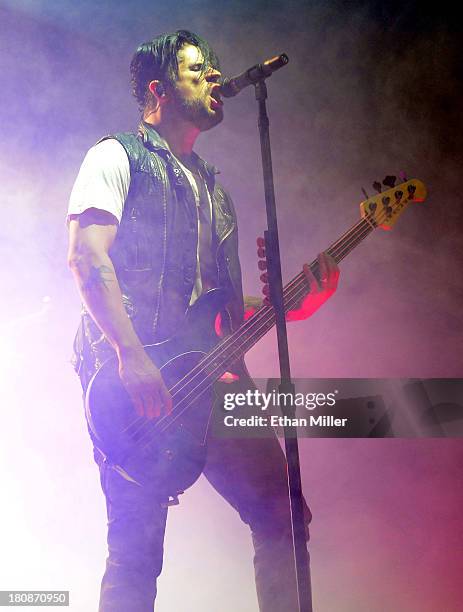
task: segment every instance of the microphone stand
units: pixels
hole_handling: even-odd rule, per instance
[[[268,231],[264,232],[266,254],[271,302],[275,311],[281,381],[278,389],[280,393],[290,393],[294,397],[295,389],[291,377],[284,305],[276,210],[269,129],[269,120],[266,107],[267,89],[264,78],[254,83],[256,99],[259,107],[258,124],[260,137]],[[313,612],[310,578],[309,558],[306,542],[302,491],[297,433],[296,426],[284,426],[284,432],[286,457],[288,468],[288,481],[297,587],[299,612]],[[282,407],[283,416],[293,419],[295,415],[294,401],[291,406]]]

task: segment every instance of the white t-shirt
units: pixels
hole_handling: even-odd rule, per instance
[[[79,214],[90,208],[95,208],[109,212],[120,222],[130,183],[130,169],[128,157],[123,146],[116,139],[107,139],[90,148],[84,159],[73,187],[69,200],[68,215]]]
[[[79,214],[90,208],[94,208],[110,212],[120,223],[130,184],[130,165],[125,149],[116,139],[110,138],[96,144],[86,154],[71,192],[68,209],[68,220],[70,215]],[[197,183],[192,173],[176,158],[178,162],[188,179],[192,188],[196,203],[198,219],[198,235],[204,236],[204,232],[208,232],[210,241],[212,218],[212,204],[210,195],[206,187],[207,200],[206,209],[200,207],[200,196]],[[200,241],[198,241],[197,252],[197,266],[195,282],[190,303],[191,305],[201,295],[203,286],[199,260]]]

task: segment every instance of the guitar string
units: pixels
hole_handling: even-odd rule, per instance
[[[217,367],[204,378],[184,397],[180,401],[177,405],[174,414],[166,415],[156,422],[155,424],[145,421],[142,426],[133,435],[138,434],[148,426],[148,428],[137,441],[138,445],[145,439],[149,439],[145,447],[151,442],[152,436],[156,433],[161,433],[173,424],[190,406],[197,398],[213,385],[223,367],[223,363]],[[300,298],[307,293],[307,283],[304,276],[302,272],[291,284],[292,286],[287,293],[286,307],[290,307],[298,303]],[[339,253],[335,253],[337,249],[332,247],[328,250],[341,260],[351,249],[351,245],[354,241],[359,242],[367,235],[371,232],[374,227],[368,222],[368,228],[363,224],[362,232],[354,236],[354,240],[350,239],[350,244],[343,247]],[[233,339],[235,345],[230,355],[230,346],[225,350],[229,352],[226,361],[233,362],[243,354],[243,346],[250,340],[247,338],[244,343],[239,344],[241,333],[238,337]],[[270,308],[271,312],[265,314],[269,316],[260,317],[260,322],[263,322],[258,331],[261,337],[271,328],[265,329],[268,324],[274,325],[274,310]],[[208,369],[200,362],[201,367],[188,383],[189,385],[200,374]],[[189,399],[192,394],[194,395],[192,401]],[[187,404],[182,406],[186,400]],[[256,336],[256,330],[253,335]],[[355,232],[351,232],[353,236]],[[304,282],[296,282],[301,280]]]
[[[197,376],[207,371],[208,365],[204,366],[204,360],[210,361],[214,354],[228,352],[233,348],[231,355],[227,355],[226,361],[233,363],[243,354],[243,347],[250,340],[249,336],[242,344],[237,343],[243,335],[248,336],[248,332],[259,323],[263,323],[258,330],[253,331],[254,336],[269,324],[273,326],[274,312],[271,306],[259,309],[249,321],[249,325],[242,329],[239,335],[227,337],[223,342],[218,345],[184,377],[175,383],[171,390],[173,398],[186,386],[191,384]],[[151,434],[164,431],[174,423],[193,402],[188,402],[186,406],[181,406],[194,393],[194,402],[198,398],[197,390],[206,383],[206,388],[201,390],[200,394],[204,393],[207,389],[213,385],[217,378],[217,373],[223,367],[223,363],[207,374],[206,378],[201,379],[196,387],[180,400],[175,409],[175,414],[164,415],[153,424],[144,417],[139,417],[126,427],[126,432],[141,419],[143,422],[141,427],[130,434],[135,436],[149,424],[149,430],[143,434],[139,441]],[[340,261],[351,251],[353,247],[366,237],[376,226],[367,212],[364,217],[331,245],[327,251],[329,253]],[[307,281],[304,274],[300,273],[285,287],[285,309],[299,302],[300,298],[307,294]],[[313,272],[319,272],[316,259],[310,266]],[[382,213],[383,219],[378,219],[380,224],[385,221],[388,215],[385,209]],[[177,389],[178,385],[188,378],[188,383]],[[167,421],[166,426],[162,427],[164,421]],[[265,329],[262,337],[269,329]],[[348,235],[349,241],[344,241]],[[339,253],[335,253],[339,247]]]
[[[191,389],[187,395],[180,400],[176,407],[175,414],[167,415],[155,424],[149,426],[136,442],[143,450],[149,447],[153,440],[153,436],[161,434],[171,427],[194,402],[205,392],[213,386],[223,366],[216,368],[204,378],[198,382],[195,388]],[[235,345],[234,350],[228,356],[228,360],[233,363],[243,352],[243,348],[249,340],[248,338],[244,343]],[[271,323],[273,327],[274,316],[270,315],[258,331],[263,333],[260,334],[261,338],[268,331],[267,324]],[[307,292],[303,291],[296,291],[289,301],[297,304],[299,300]],[[254,339],[258,335],[254,332]]]
[[[133,437],[148,425],[150,430],[144,433],[137,442],[141,442],[147,436],[164,431],[174,423],[192,403],[182,406],[184,402],[189,400],[190,395],[194,394],[193,402],[198,398],[198,389],[206,383],[206,387],[200,390],[200,394],[204,393],[208,388],[212,386],[217,378],[217,373],[223,367],[223,363],[207,374],[207,377],[200,380],[196,387],[180,400],[175,409],[175,414],[164,415],[153,424],[142,416],[143,422],[142,427],[133,432]],[[252,319],[252,324],[243,329],[237,337],[229,337],[204,358],[209,360],[215,352],[230,352],[230,348],[234,344],[233,351],[227,357],[227,361],[234,362],[243,353],[242,348],[250,340],[249,336],[242,344],[238,343],[241,337],[248,334],[258,323],[263,323],[257,330],[253,330],[254,337],[269,324],[273,326],[274,312],[272,307],[268,306],[260,309]],[[367,219],[363,218],[349,230],[327,250],[340,261],[357,244],[376,227]],[[288,285],[285,289],[285,307],[289,308],[299,302],[300,298],[307,294],[307,282],[304,274],[300,272]],[[190,379],[187,384],[190,385],[198,375],[208,371],[203,359],[186,376],[175,383],[172,390],[188,377]],[[345,242],[340,249],[343,237],[350,235],[349,242]],[[175,397],[186,385],[172,393]],[[316,261],[311,264],[311,268],[319,268]],[[387,217],[386,212],[381,222]],[[265,329],[261,336],[269,330]],[[167,422],[163,428],[164,421]]]
[[[190,379],[187,384],[191,384],[196,376],[202,374],[205,369],[204,364],[204,359],[211,360],[219,353],[228,351],[234,342],[240,339],[242,335],[247,334],[262,321],[265,325],[270,322],[275,313],[270,305],[260,308],[248,321],[248,325],[244,326],[239,335],[227,337],[220,343],[182,378],[177,381],[170,390],[173,397],[183,390],[184,386],[177,388],[186,378]],[[346,236],[350,237],[350,242],[342,245],[347,252],[351,249],[351,244],[360,241],[373,230],[374,226],[363,218],[343,234],[327,251],[336,257],[340,256],[335,252],[344,241]],[[307,291],[307,282],[303,272],[292,279],[284,289],[285,307],[293,305],[301,296],[292,296],[291,291],[303,289],[303,296]],[[139,417],[122,430],[127,433],[131,427],[141,421],[142,427],[133,431],[131,435],[135,436],[150,422],[144,417]],[[165,418],[172,420],[172,413],[162,417],[156,421],[156,427],[160,426]],[[310,268],[318,268],[318,263],[315,259]],[[316,269],[312,271],[319,272]]]
[[[208,373],[206,377],[199,381],[195,388],[191,389],[187,395],[182,398],[176,407],[175,414],[166,415],[159,420],[148,434],[157,433],[161,433],[171,426],[191,405],[198,397],[214,384],[223,365],[221,364],[213,370]],[[303,281],[285,302],[285,307],[290,307],[299,303],[300,298],[307,294],[305,278],[302,273],[300,277]],[[226,361],[232,363],[238,359],[247,349],[242,350],[250,340],[249,336],[240,344],[236,341],[231,352],[229,346],[227,349],[228,354]],[[262,319],[263,325],[253,332],[254,336],[252,339],[251,347],[254,344],[259,333],[261,338],[269,329],[267,325],[273,326],[274,322],[274,314],[273,310],[264,318]],[[203,367],[196,375],[206,372],[207,368]],[[190,396],[193,394],[194,396],[190,402]],[[185,401],[189,402],[185,405],[182,405]],[[143,435],[140,441],[147,436]],[[341,256],[344,256],[350,251],[348,251]],[[306,287],[301,287],[302,283]],[[187,382],[191,384],[193,380]],[[239,335],[236,340],[240,339]],[[166,422],[164,427],[163,422]]]
[[[241,344],[237,343],[243,335],[248,335],[249,331],[259,323],[263,323],[258,330],[253,331],[254,336],[269,324],[273,326],[274,312],[272,307],[266,307],[255,313],[263,316],[254,316],[252,323],[236,337],[229,337],[199,363],[182,379],[176,382],[172,389],[188,377],[190,380],[181,388],[176,390],[173,395],[178,394],[185,386],[190,385],[198,375],[208,370],[204,365],[204,361],[210,359],[214,352],[230,352],[230,345],[235,344],[231,353],[227,357],[226,361],[233,362],[243,353],[242,348],[249,341],[249,337]],[[194,389],[181,399],[175,408],[175,413],[163,416],[154,423],[141,416],[143,420],[142,426],[133,432],[132,436],[138,435],[142,430],[148,428],[139,438],[138,443],[155,433],[161,433],[171,426],[198,397],[214,384],[218,376],[217,372],[223,367],[223,363],[207,374],[206,378],[201,379]],[[338,239],[328,250],[339,262],[348,252],[376,227],[367,219],[363,218],[354,226],[343,235],[349,237],[349,242],[345,242],[341,247],[342,238]],[[286,294],[285,307],[290,307],[297,304],[302,296],[307,295],[307,282],[304,274],[300,272],[288,285],[285,289]],[[181,405],[194,393],[194,399],[184,406]],[[197,390],[206,383],[206,387],[197,394]],[[311,268],[318,268],[316,261],[311,264]],[[384,213],[384,218],[381,222],[387,218],[387,213]],[[265,329],[261,337],[269,330]],[[339,253],[335,252],[341,246]],[[194,370],[198,371],[193,375]]]
[[[377,227],[372,221],[368,213],[360,221],[347,231],[327,249],[327,252],[335,257],[339,257],[339,262],[349,253],[352,248],[367,236],[371,231]],[[204,359],[210,359],[220,352],[227,350],[227,344],[231,344],[242,335],[247,333],[251,329],[252,325],[259,321],[258,315],[266,315],[269,311],[273,312],[271,305],[258,310],[248,321],[249,325],[244,325],[241,329],[240,335],[237,336],[233,334],[226,338],[213,349],[210,353],[182,378],[177,381],[169,391],[175,391],[177,386],[187,378],[191,376],[196,369],[202,369],[204,363]],[[293,289],[303,287],[307,290],[307,282],[304,273],[302,272],[292,279],[284,289],[284,297],[290,298],[289,294]],[[383,210],[378,216],[379,224],[383,223],[387,219],[388,215],[387,211]],[[319,273],[317,259],[310,264],[311,272]],[[341,246],[339,253],[335,254],[335,251]],[[346,237],[349,237],[349,242],[344,241]]]

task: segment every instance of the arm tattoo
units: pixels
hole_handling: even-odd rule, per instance
[[[108,282],[114,282],[114,278],[107,277],[109,276],[113,276],[113,273],[110,267],[102,265],[98,267],[91,266],[88,278],[83,285],[83,290],[87,292],[97,287],[102,285],[106,289],[108,289]]]

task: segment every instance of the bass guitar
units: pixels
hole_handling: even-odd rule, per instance
[[[88,423],[96,443],[108,462],[124,472],[125,476],[139,483],[145,479],[154,479],[158,484],[160,498],[176,501],[178,495],[195,482],[203,470],[206,457],[206,435],[212,411],[212,387],[215,382],[275,325],[275,316],[272,306],[262,306],[236,330],[222,339],[215,334],[214,323],[217,314],[223,307],[225,297],[220,289],[212,289],[199,298],[186,314],[185,324],[177,335],[165,342],[144,347],[149,356],[161,372],[163,379],[173,398],[173,411],[154,420],[138,416],[118,374],[118,362],[115,356],[106,361],[95,374],[89,385],[86,397],[86,414]],[[376,228],[390,229],[410,203],[424,201],[427,190],[421,181],[413,179],[368,198],[360,204],[361,219],[328,248],[327,252],[339,263]],[[284,303],[286,311],[294,308],[309,290],[305,275],[301,272],[284,287]],[[309,265],[315,276],[319,278],[318,264],[316,259]]]

